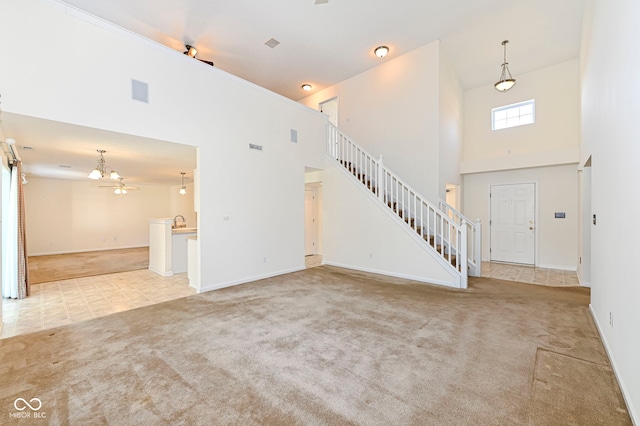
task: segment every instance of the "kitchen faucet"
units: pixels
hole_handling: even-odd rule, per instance
[[[180,215],[176,215],[173,220],[173,227],[176,228],[177,226],[177,219],[180,218],[182,219],[182,223],[184,223],[186,222],[184,216]]]

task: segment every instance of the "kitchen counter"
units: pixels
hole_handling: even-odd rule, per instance
[[[160,219],[150,219],[149,252],[149,269],[163,276],[170,276],[174,274],[187,272],[188,268],[188,254],[187,239],[191,237],[197,236],[197,228],[173,228],[173,219],[165,218]]]

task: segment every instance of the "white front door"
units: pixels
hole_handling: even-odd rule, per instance
[[[317,210],[316,205],[316,191],[313,189],[305,189],[305,256],[317,254],[317,223],[316,214]]]
[[[521,184],[494,185],[490,186],[490,236],[490,260],[531,265],[535,265],[535,184],[531,183]]]

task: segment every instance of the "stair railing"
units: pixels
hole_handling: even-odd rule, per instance
[[[468,247],[468,256],[469,274],[472,276],[481,276],[481,221],[479,218],[474,222],[445,201],[440,199],[439,204],[440,210],[455,221],[458,225],[467,227]]]
[[[329,123],[328,128],[326,153],[353,174],[355,178],[365,185],[376,195],[378,199],[402,219],[414,231],[421,237],[423,242],[435,250],[444,262],[454,269],[461,288],[467,288],[468,264],[468,255],[467,251],[468,241],[468,227],[457,223],[437,206],[428,201],[384,165],[382,155],[377,159],[345,135],[336,127]]]

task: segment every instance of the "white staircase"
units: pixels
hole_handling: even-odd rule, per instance
[[[326,151],[328,156],[349,171],[356,183],[366,186],[377,198],[383,208],[389,209],[403,221],[405,231],[420,235],[420,243],[456,277],[459,288],[467,288],[468,275],[479,276],[481,262],[480,258],[481,236],[479,220],[476,224],[441,200],[437,205],[432,203],[419,194],[384,165],[382,157],[376,159],[346,136],[335,126],[328,124],[327,142]]]

